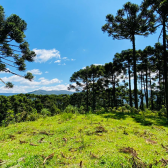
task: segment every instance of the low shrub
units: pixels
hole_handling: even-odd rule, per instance
[[[80,108],[78,110],[80,114],[85,114],[84,106],[80,106]]]
[[[58,108],[57,108],[55,104],[53,104],[50,109],[51,113],[52,116],[58,114],[62,113],[60,112],[62,111]]]
[[[41,110],[41,114],[45,119],[47,116],[51,116],[51,113],[48,109],[44,108]]]
[[[69,120],[73,117],[73,113],[62,113],[61,116],[61,120],[63,120],[64,121]]]
[[[106,111],[104,107],[101,107],[100,109],[95,112],[98,114],[104,114]]]
[[[2,121],[2,125],[5,126],[9,126],[7,125],[11,124],[15,123],[15,115],[13,110],[7,110],[6,114],[6,118]]]
[[[158,116],[161,117],[166,115],[166,109],[164,105],[162,105],[162,107],[158,113]]]
[[[70,113],[75,114],[79,112],[77,107],[71,106],[73,105],[69,105],[65,108],[64,113]]]
[[[32,109],[34,110],[29,114],[27,116],[26,121],[34,121],[38,119],[39,117],[40,119],[40,115],[38,114],[36,109]]]
[[[18,113],[16,115],[16,122],[22,122],[26,120],[27,116],[28,115],[26,111],[22,111],[24,112]]]

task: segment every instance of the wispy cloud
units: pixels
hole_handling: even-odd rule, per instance
[[[28,70],[28,72],[29,72],[36,75],[41,75],[43,73],[38,69],[34,69],[32,70]]]
[[[39,63],[45,62],[53,58],[59,58],[60,60],[60,52],[58,50],[54,49],[49,50],[43,49],[35,49],[37,48],[33,49],[33,50],[36,54],[37,55],[35,59],[36,62],[41,62]]]
[[[17,81],[20,85],[29,86],[33,86],[40,85],[38,86],[43,85],[47,85],[57,83],[61,83],[62,81],[56,78],[55,78],[51,80],[46,79],[43,77],[42,77],[38,79],[40,81],[34,81],[36,80],[30,81],[24,78],[18,77],[20,76],[13,75],[9,77],[4,77],[1,79],[5,82],[13,82],[11,83],[16,82],[17,84]]]
[[[47,70],[45,73],[49,73]]]
[[[102,65],[104,64],[92,64],[96,66]]]
[[[58,60],[53,63],[60,63],[61,61],[62,60]]]

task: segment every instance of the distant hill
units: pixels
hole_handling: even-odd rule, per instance
[[[20,94],[18,93],[0,93],[0,95],[6,96],[10,96]]]
[[[43,95],[47,95],[56,94],[54,95],[66,94],[70,95],[74,93],[74,92],[69,91],[65,90],[55,90],[49,91],[41,90],[37,90],[35,91],[26,93],[28,94]],[[9,96],[20,94],[21,93],[0,93],[0,95]]]
[[[40,90],[37,90],[35,91],[27,93],[30,94],[43,95],[49,95],[53,94],[57,95],[64,94],[69,94],[70,95],[74,93],[74,92],[69,91],[65,90],[54,90],[50,91]]]

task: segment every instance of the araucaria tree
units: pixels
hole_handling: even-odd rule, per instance
[[[7,18],[5,18],[4,10],[2,6],[0,6],[0,71],[2,71],[10,73],[30,80],[34,79],[31,73],[27,73],[27,75],[23,76],[11,71],[6,67],[13,67],[20,71],[24,71],[26,68],[25,61],[27,61],[32,62],[34,57],[36,56],[35,52],[31,51],[30,52],[29,45],[25,40],[25,36],[24,32],[26,29],[27,25],[25,21],[23,20],[18,16],[14,14],[13,14]],[[6,83],[0,78],[1,81],[5,84],[7,88],[9,88],[13,87],[13,84],[9,82]]]
[[[130,39],[133,45],[133,61],[134,79],[134,91],[135,103],[135,107],[138,108],[137,89],[137,82],[136,63],[135,36],[136,35],[142,35],[146,36],[150,33],[153,33],[155,30],[154,26],[155,18],[151,12],[147,12],[150,17],[142,17],[139,6],[138,5],[127,2],[128,3],[124,4],[123,8],[118,10],[117,13],[118,14],[114,17],[112,14],[108,14],[106,17],[106,19],[107,23],[102,27],[102,31],[108,33],[108,35],[113,37],[113,39],[119,39],[117,40],[124,39]]]
[[[148,15],[149,11],[150,11],[155,14],[156,14],[156,20],[158,24],[156,27],[162,26],[163,44],[163,55],[162,59],[164,60],[164,76],[165,84],[164,82],[165,90],[166,103],[167,115],[167,119],[168,117],[168,90],[167,73],[167,59],[166,42],[166,36],[167,38],[166,31],[166,25],[168,22],[168,1],[166,0],[157,0],[153,1],[149,0],[143,0],[142,4],[141,5],[143,17],[144,17],[148,18],[150,16]]]
[[[89,96],[88,98],[89,94],[89,86],[90,78],[89,80],[90,74],[90,67],[88,66],[84,69],[82,69],[76,72],[74,72],[70,79],[70,82],[74,82],[75,84],[76,85],[71,84],[69,85],[68,90],[73,89],[75,89],[77,91],[85,91],[85,89],[87,94],[86,103],[86,111],[88,111],[88,106]]]

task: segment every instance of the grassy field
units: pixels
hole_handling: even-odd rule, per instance
[[[5,168],[12,167],[10,168],[22,167],[20,168],[57,167],[77,168],[88,167],[112,167],[116,168],[127,167],[168,167],[168,129],[165,123],[166,121],[160,119],[151,114],[149,115],[139,114],[132,116],[126,113],[120,113],[111,113],[98,115],[94,114],[61,114],[53,117],[49,117],[32,122],[27,122],[12,124],[7,127],[0,127],[0,167]]]

